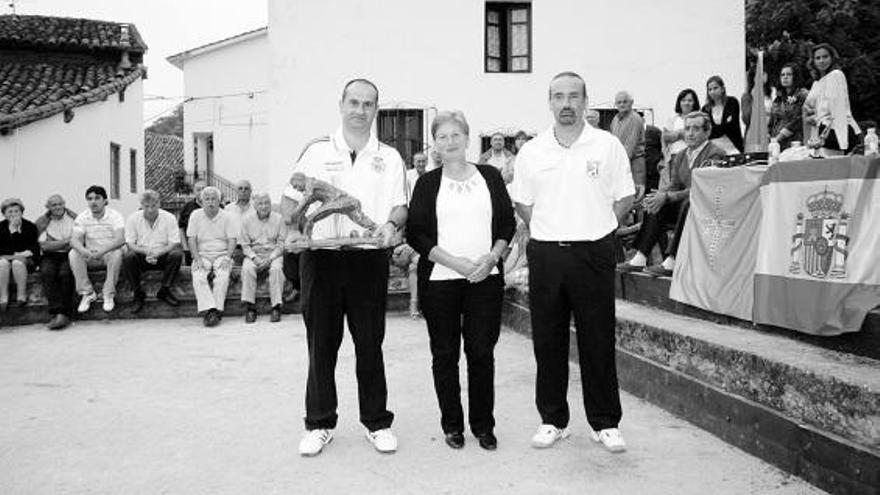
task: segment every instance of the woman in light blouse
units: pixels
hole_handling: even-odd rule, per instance
[[[458,449],[464,446],[464,417],[460,398],[459,357],[462,339],[467,360],[469,427],[483,449],[493,450],[498,446],[494,432],[494,348],[499,337],[503,294],[503,270],[502,255],[514,233],[515,225],[512,204],[500,172],[490,165],[475,165],[464,160],[469,141],[469,128],[464,115],[459,112],[440,112],[432,123],[431,132],[443,166],[424,174],[416,184],[410,203],[407,236],[408,243],[420,254],[418,269],[418,292],[422,311],[427,323],[433,360],[432,367],[435,387],[441,411],[441,424],[448,446]]]
[[[803,106],[804,114],[804,134],[810,146],[823,148],[826,155],[840,155],[850,150],[855,145],[856,137],[861,131],[851,113],[846,77],[839,66],[840,57],[837,52],[830,44],[822,43],[812,48],[808,67],[815,80],[807,96]]]

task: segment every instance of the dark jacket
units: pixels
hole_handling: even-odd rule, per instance
[[[712,116],[712,108],[710,102],[703,106],[702,111],[708,114],[712,122],[712,127],[709,139],[715,139],[726,135],[741,154],[744,149],[742,130],[740,126],[740,106],[738,100],[734,97],[728,96],[723,111],[721,123],[716,122]]]
[[[684,150],[675,155],[671,163],[670,170],[670,182],[668,188],[669,191],[677,191],[688,190],[691,186],[691,180],[692,170],[688,163],[687,150]],[[695,158],[694,162],[693,169],[709,166],[708,162],[711,160],[724,160],[726,156],[724,152],[710,141],[706,145]]]
[[[420,254],[417,271],[420,289],[429,280],[434,263],[428,259],[430,251],[437,245],[438,238],[437,227],[436,202],[442,178],[442,167],[423,174],[416,183],[409,207],[406,233],[407,243]],[[492,220],[491,235],[493,244],[499,240],[511,241],[516,228],[512,204],[500,172],[491,165],[476,165],[477,169],[484,179],[488,187],[492,206]],[[503,261],[499,261],[497,266],[503,277]],[[493,246],[486,246],[488,251]]]
[[[9,220],[0,221],[0,255],[13,255],[14,253],[29,250],[34,254],[31,258],[35,266],[40,263],[40,248],[38,240],[38,231],[35,224],[22,218],[21,233],[11,234],[9,230]]]

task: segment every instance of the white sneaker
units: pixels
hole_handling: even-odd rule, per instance
[[[570,434],[568,427],[560,429],[553,425],[545,424],[541,424],[530,442],[534,448],[546,448],[550,447],[558,441],[567,438]]]
[[[398,446],[398,442],[396,437],[390,428],[386,428],[379,430],[366,432],[366,436],[376,450],[382,453],[392,453],[396,452]]]
[[[91,303],[97,300],[97,294],[93,291],[88,294],[83,295],[77,310],[79,313],[83,313],[87,312],[90,308]]]
[[[303,456],[315,456],[321,452],[325,445],[329,444],[333,439],[333,429],[315,429],[306,431],[299,444],[299,453]]]
[[[104,296],[103,302],[103,306],[102,307],[104,312],[112,312],[115,307],[115,303],[114,298],[113,296]]]
[[[599,432],[592,431],[592,436],[593,440],[604,445],[610,452],[617,453],[624,452],[626,449],[625,443],[621,434],[618,428],[608,428],[599,431]]]

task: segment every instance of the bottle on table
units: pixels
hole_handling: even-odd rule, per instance
[[[877,156],[880,152],[879,147],[880,149],[880,139],[876,133],[876,129],[872,127],[867,130],[866,135],[864,139],[864,156]]]
[[[781,153],[781,148],[779,142],[775,137],[770,139],[770,142],[768,148],[768,153],[769,163],[773,164],[779,161],[779,157]]]

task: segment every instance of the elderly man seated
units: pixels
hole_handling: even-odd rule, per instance
[[[180,303],[170,290],[176,278],[183,260],[183,256],[177,222],[173,214],[160,208],[160,196],[156,191],[148,189],[142,193],[140,198],[141,210],[135,212],[127,218],[125,228],[125,238],[128,249],[123,261],[123,270],[131,286],[133,293],[132,313],[139,313],[143,308],[146,295],[141,286],[141,274],[147,270],[159,270],[163,272],[161,286],[156,295],[157,299],[161,300],[172,306],[176,306]]]
[[[247,305],[245,323],[254,323],[257,318],[255,302],[256,287],[258,274],[268,273],[270,291],[271,311],[270,322],[277,322],[281,320],[281,307],[285,277],[283,269],[284,253],[283,244],[287,235],[287,229],[281,214],[273,211],[269,194],[258,194],[253,197],[254,211],[243,216],[240,243],[242,247],[244,258],[241,271],[242,285],[241,300]]]
[[[55,194],[46,199],[46,213],[37,220],[36,224],[40,233],[39,241],[43,254],[40,266],[40,272],[45,296],[47,300],[50,317],[47,327],[51,330],[60,330],[68,326],[73,315],[74,297],[74,279],[69,260],[70,242],[72,236],[76,214],[68,209],[62,196]]]
[[[202,208],[194,211],[190,217],[187,229],[187,236],[193,259],[191,271],[194,291],[197,299],[197,309],[204,318],[204,325],[208,327],[217,326],[222,317],[232,263],[232,254],[239,234],[238,223],[220,208],[221,194],[217,188],[209,186],[204,188],[200,195]],[[213,273],[213,282],[208,280]]]
[[[74,275],[77,291],[82,297],[77,310],[81,313],[87,312],[97,297],[88,274],[88,268],[106,267],[106,276],[103,287],[103,310],[110,313],[115,307],[116,286],[122,263],[125,220],[119,212],[108,207],[107,192],[102,186],[94,185],[85,190],[88,209],[80,213],[75,220],[70,244],[69,259],[71,269]]]
[[[644,271],[657,276],[670,276],[674,267],[676,254],[689,208],[689,193],[692,169],[710,166],[713,160],[722,160],[726,153],[708,140],[711,128],[711,120],[707,113],[699,112],[692,112],[684,117],[686,150],[675,155],[670,167],[670,181],[668,185],[661,185],[659,190],[648,194],[644,200],[646,214],[641,228],[635,240],[636,254],[628,261],[618,264],[618,270],[627,271]],[[663,223],[675,223],[674,236],[665,253],[666,257],[661,264],[645,267],[652,248],[662,234]]]

